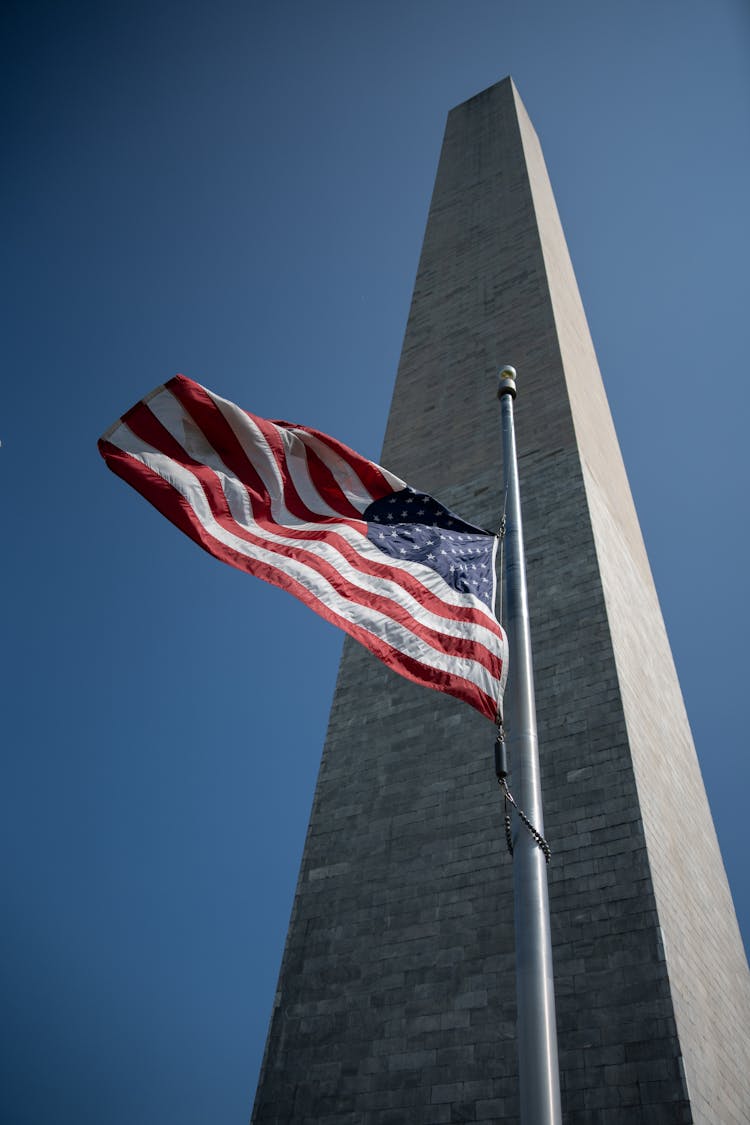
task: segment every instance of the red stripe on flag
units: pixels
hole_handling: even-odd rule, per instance
[[[362,511],[355,508],[343,492],[330,468],[322,461],[314,449],[301,443],[305,449],[307,466],[311,480],[316,490],[327,505],[344,517],[362,520]]]

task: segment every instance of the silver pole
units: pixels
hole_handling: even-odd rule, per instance
[[[545,857],[531,836],[514,816],[513,842],[514,898],[518,1051],[520,1098],[520,1118],[522,1125],[562,1125],[548,896]],[[544,834],[524,550],[512,403],[516,396],[515,370],[508,366],[501,371],[499,390],[502,418],[504,479],[507,492],[505,546],[506,617],[509,648],[509,687],[507,745],[513,772],[513,788],[517,802],[540,833]]]

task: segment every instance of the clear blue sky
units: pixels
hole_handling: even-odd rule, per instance
[[[337,666],[342,637],[294,600],[207,557],[106,470],[95,449],[98,434],[150,388],[181,370],[260,415],[300,419],[378,459],[447,109],[512,72],[542,140],[643,527],[745,940],[750,936],[750,877],[747,864],[748,473],[747,264],[750,257],[750,10],[744,0],[574,1],[255,2],[23,2],[3,5],[2,48],[5,278],[0,466],[4,514],[2,870],[0,1116],[11,1125],[193,1125],[247,1121],[252,1102]]]

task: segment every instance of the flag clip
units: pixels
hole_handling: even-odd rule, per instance
[[[504,737],[502,722],[498,720],[497,729],[497,734],[494,747],[495,767],[496,776],[499,782],[506,778],[509,772],[508,763],[507,749]]]

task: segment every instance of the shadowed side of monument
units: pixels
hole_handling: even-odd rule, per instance
[[[549,872],[564,1121],[575,1125],[686,1122],[738,1125],[750,1118],[747,1041],[750,997],[747,968],[655,592],[580,300],[538,142],[511,81],[506,79],[449,113],[381,462],[478,526],[497,527],[502,507],[501,456],[495,374],[508,361],[519,370],[517,422],[546,828],[554,853]],[[402,681],[348,639],[344,648],[253,1116],[260,1122],[517,1122],[512,875],[503,837],[502,806],[492,768],[492,726],[461,703]]]

